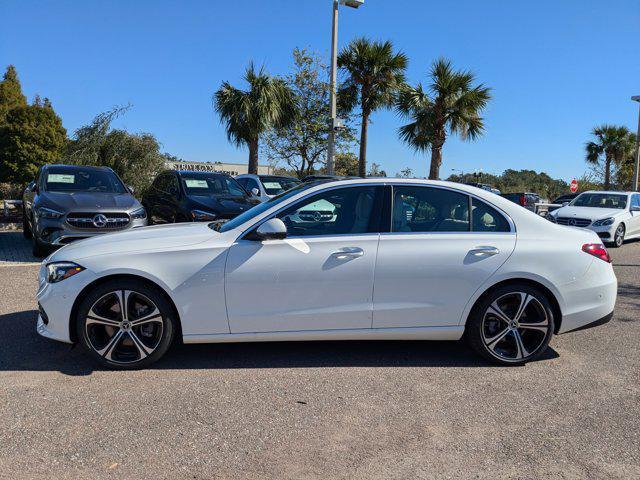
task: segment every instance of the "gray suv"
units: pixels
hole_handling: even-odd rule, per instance
[[[35,181],[28,185],[23,195],[23,230],[25,237],[33,239],[33,254],[39,257],[44,256],[53,248],[81,239],[101,234],[133,228],[147,225],[147,215],[141,204],[132,196],[131,192],[112,169],[105,167],[95,167],[64,165],[45,165],[39,171]]]

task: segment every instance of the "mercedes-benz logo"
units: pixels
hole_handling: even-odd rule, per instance
[[[96,228],[102,228],[106,226],[108,222],[108,221],[105,215],[101,214],[98,214],[94,216],[92,220],[93,224]]]
[[[321,212],[317,211],[316,211],[314,212],[313,213],[313,219],[316,221],[320,221],[322,219],[322,215]]]
[[[570,219],[568,222],[569,225],[572,226],[576,226],[576,220],[574,219]]]

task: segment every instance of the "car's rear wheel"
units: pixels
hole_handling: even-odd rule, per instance
[[[616,229],[615,233],[614,234],[614,241],[612,245],[613,247],[618,248],[622,246],[624,242],[625,233],[626,233],[625,229],[625,225],[621,222]]]
[[[142,282],[127,279],[111,281],[94,289],[81,303],[76,320],[77,335],[80,342],[99,363],[110,368],[125,369],[137,369],[147,367],[162,357],[171,345],[176,330],[173,311],[170,304],[158,290]]]
[[[547,348],[554,331],[554,320],[553,309],[548,298],[541,290],[526,284],[513,284],[499,287],[489,292],[473,309],[466,326],[465,335],[467,341],[477,352],[490,361],[504,365],[520,365],[538,358]]]

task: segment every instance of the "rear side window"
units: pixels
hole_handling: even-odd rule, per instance
[[[473,198],[472,201],[472,228],[474,232],[510,232],[510,226],[506,218],[494,208],[479,199]]]
[[[394,188],[392,223],[392,232],[461,232],[470,230],[469,207],[469,197],[464,194],[444,189],[428,187],[400,186]]]

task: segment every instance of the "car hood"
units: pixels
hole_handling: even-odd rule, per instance
[[[584,207],[566,206],[553,211],[555,217],[584,218],[592,220],[596,220],[606,218],[613,217],[618,215],[624,213],[624,210],[618,209],[611,209],[592,207]]]
[[[114,193],[90,192],[44,192],[40,197],[40,205],[62,208],[66,211],[106,211],[110,209],[115,209],[119,211],[129,210],[140,205],[138,201],[129,193],[116,194]]]
[[[220,235],[219,233],[209,228],[208,223],[182,223],[136,228],[120,232],[105,234],[77,241],[67,245],[53,253],[45,262],[60,261],[75,261],[87,257],[110,254],[117,254],[148,251],[170,250],[200,243]]]

